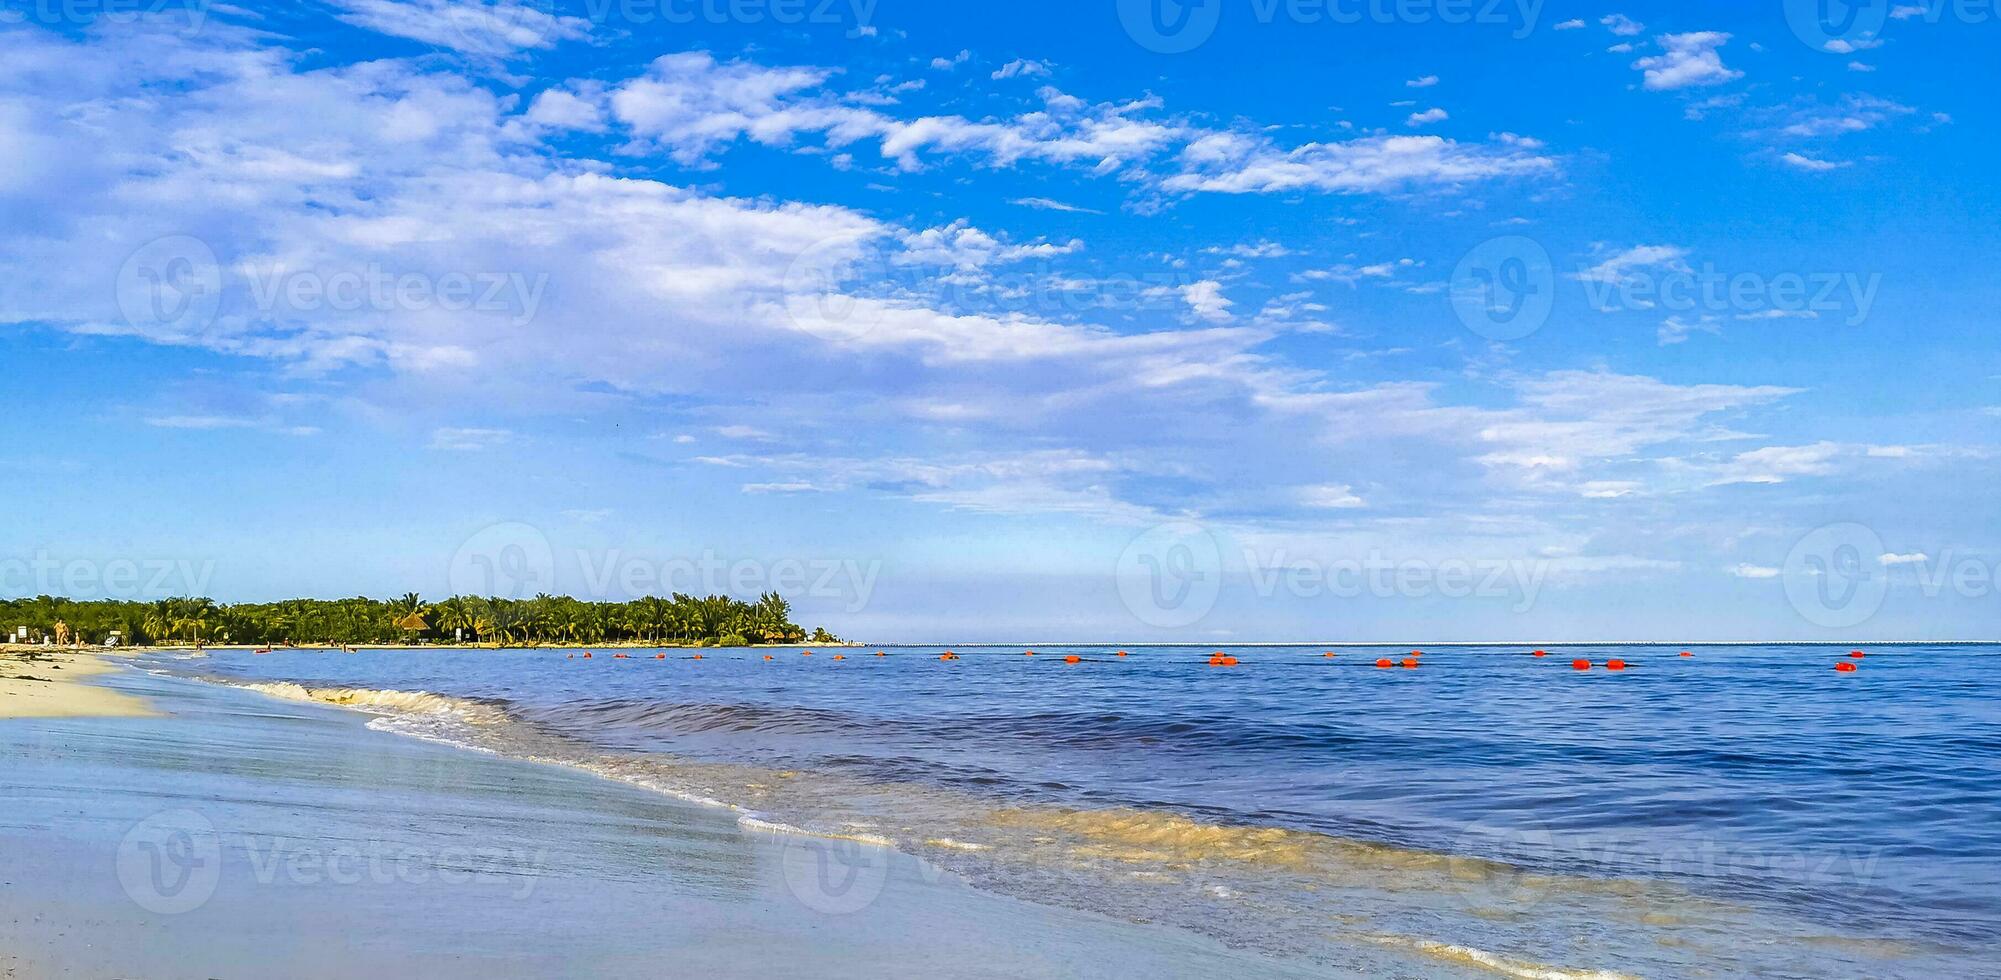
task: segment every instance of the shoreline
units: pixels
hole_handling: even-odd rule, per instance
[[[105,661],[101,651],[11,646],[0,649],[0,719],[97,718],[143,718],[161,715],[144,699],[115,691],[97,684],[87,683],[87,679],[116,672],[119,668]]]
[[[648,977],[671,971],[715,975],[1050,977],[1194,973],[1271,979],[1326,976],[1326,967],[1232,948],[1186,930],[1027,901],[973,887],[952,873],[890,848],[761,829],[725,813],[581,771],[454,747],[377,729],[363,711],[278,700],[221,685],[128,669],[105,679],[119,694],[163,706],[154,717],[25,719],[0,725],[0,793],[19,802],[0,815],[0,857],[12,879],[0,893],[0,975],[291,976],[420,975],[484,980],[495,975]],[[1353,949],[1349,972],[1405,971],[1427,958],[1404,951]]]

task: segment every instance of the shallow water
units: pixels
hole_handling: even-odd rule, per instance
[[[296,682],[314,690],[265,687],[276,696],[347,701],[382,714],[377,726],[516,756],[562,762],[667,793],[740,809],[745,820],[894,845],[1005,893],[1182,926],[1237,944],[1303,957],[1371,943],[1510,975],[1605,969],[1643,975],[1982,975],[1996,970],[2001,922],[2001,647],[1877,647],[1852,674],[1832,670],[1843,649],[1780,647],[1608,648],[1427,650],[1417,670],[1373,666],[1406,650],[1231,647],[1238,667],[1207,667],[1207,652],[1179,648],[972,650],[946,663],[933,648],[719,651],[574,656],[568,651],[217,652],[204,659],[151,658],[159,665],[238,683]],[[1628,661],[1625,672],[1571,670],[1572,658]],[[430,692],[456,700],[430,702],[373,692]]]
[[[995,896],[890,850],[749,829],[730,812],[695,806],[569,769],[528,764],[369,730],[367,716],[174,678],[129,672],[103,680],[170,713],[161,718],[0,720],[0,978],[414,977],[467,980],[525,977],[840,977],[1050,978],[1195,975],[1297,980],[1323,971],[1224,947],[1201,936]],[[1384,949],[1342,968],[1353,975],[1431,975]]]

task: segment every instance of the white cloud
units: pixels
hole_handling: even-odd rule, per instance
[[[598,98],[585,97],[569,90],[553,88],[539,94],[530,106],[526,117],[532,122],[553,128],[583,131],[601,131],[606,125]]]
[[[1664,35],[1658,38],[1664,54],[1638,59],[1632,67],[1643,71],[1644,87],[1650,90],[1662,91],[1720,84],[1742,77],[1743,73],[1724,66],[1718,50],[1732,38],[1731,34],[1711,31]]]
[[[1911,564],[1920,564],[1929,561],[1929,556],[1921,552],[1899,554],[1895,553],[1886,553],[1879,556],[1879,563],[1885,567]]]
[[[1405,84],[1407,88],[1426,88],[1434,86],[1440,81],[1439,76],[1435,75],[1426,75],[1413,79],[1407,80]]]
[[[430,448],[437,450],[464,451],[483,451],[506,445],[514,440],[514,433],[506,429],[471,427],[442,427],[432,430]]]
[[[158,428],[205,431],[229,429],[255,430],[275,434],[300,437],[318,435],[322,430],[315,426],[290,424],[274,416],[252,417],[216,415],[168,415],[148,417],[144,420],[147,425]]]
[[[1731,460],[1715,483],[1779,483],[1790,477],[1826,475],[1834,471],[1833,462],[1843,451],[1841,446],[1831,442],[1822,442],[1811,445],[1767,447],[1742,453]]]
[[[1557,169],[1554,159],[1534,153],[1532,147],[1501,141],[1490,145],[1464,144],[1437,136],[1384,136],[1359,138],[1345,143],[1309,144],[1287,151],[1262,140],[1234,134],[1211,134],[1189,144],[1182,154],[1183,172],[1162,181],[1167,190],[1246,193],[1318,190],[1333,193],[1379,193],[1416,187],[1446,187],[1507,177],[1549,174]]]
[[[930,61],[930,67],[936,70],[950,70],[968,61],[972,56],[970,51],[963,49],[951,58],[935,57]]]
[[[1730,573],[1737,577],[1758,580],[1778,578],[1781,574],[1781,569],[1774,567],[1745,564],[1740,564],[1729,569]]]
[[[1692,333],[1699,332],[1717,334],[1721,332],[1716,317],[1709,315],[1699,315],[1692,321],[1681,315],[1676,315],[1666,318],[1657,330],[1657,344],[1662,347],[1685,342]]]
[[[512,57],[529,50],[550,48],[561,42],[589,37],[590,22],[582,18],[551,13],[529,0],[333,0],[342,21],[383,34],[400,37],[478,57],[496,59]]]
[[[1891,121],[1913,115],[1917,109],[1893,101],[1860,94],[1848,94],[1831,105],[1812,100],[1774,110],[1778,117],[1775,125],[1758,131],[1759,135],[1780,139],[1821,139],[1868,131]]]
[[[1043,63],[1028,59],[1016,59],[1005,63],[1002,67],[991,73],[991,80],[1001,80],[1016,77],[1048,76],[1051,70]]]
[[[1661,244],[1657,245],[1638,245],[1604,256],[1595,264],[1579,271],[1575,276],[1578,281],[1611,286],[1631,283],[1643,279],[1643,274],[1658,271],[1685,273],[1692,271],[1685,260],[1689,253],[1686,247]]]
[[[1041,210],[1102,215],[1103,211],[1083,207],[1044,197],[1026,197],[1013,199],[1011,203],[1021,206]]]
[[[1781,158],[1782,162],[1797,169],[1815,172],[1824,172],[1842,168],[1851,165],[1845,161],[1833,161],[1805,156],[1796,152],[1786,152]]]
[[[1645,25],[1619,13],[1613,13],[1605,16],[1600,19],[1599,23],[1607,28],[1611,33],[1621,36],[1635,36],[1645,31]]]
[[[1564,31],[1581,29],[1587,26],[1583,19],[1572,18],[1558,23],[1554,25],[1553,29],[1557,31]]]
[[[1227,322],[1230,318],[1231,301],[1221,293],[1221,284],[1213,280],[1204,280],[1180,286],[1181,296],[1196,316],[1214,322]]]
[[[1348,484],[1323,484],[1303,487],[1297,491],[1297,498],[1302,505],[1317,509],[1352,509],[1366,507],[1365,501],[1354,493]]]
[[[1434,107],[1420,112],[1415,112],[1409,115],[1406,120],[1406,126],[1417,127],[1431,123],[1445,120],[1449,117],[1446,110]]]

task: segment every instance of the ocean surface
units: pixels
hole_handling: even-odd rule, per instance
[[[375,713],[371,727],[515,757],[560,764],[733,812],[744,825],[896,847],[1007,895],[1189,929],[1242,948],[1334,965],[1355,947],[1398,948],[1489,973],[1526,977],[1671,976],[2001,976],[2001,646],[1883,646],[1858,659],[1827,646],[1651,647],[1453,647],[1424,650],[1415,668],[1375,666],[1411,656],[1406,648],[1223,647],[1235,666],[1211,666],[1209,649],[1133,646],[1020,648],[869,648],[714,650],[294,650],[148,654],[146,667]]]

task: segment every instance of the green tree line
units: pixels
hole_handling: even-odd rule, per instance
[[[697,597],[676,593],[670,599],[650,596],[626,602],[594,602],[546,594],[522,600],[460,596],[429,604],[414,592],[392,599],[289,600],[266,603],[219,604],[210,598],[184,597],[147,602],[123,600],[76,600],[48,596],[0,601],[0,628],[11,641],[22,626],[33,643],[45,637],[100,645],[115,631],[126,645],[194,644],[384,644],[461,641],[516,646],[551,644],[636,643],[733,646],[764,643],[839,642],[823,628],[809,634],[791,621],[789,603],[774,591],[749,602],[726,596]]]

